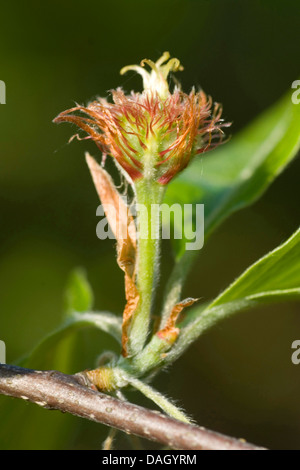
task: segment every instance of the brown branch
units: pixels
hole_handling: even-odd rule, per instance
[[[104,424],[122,431],[155,441],[179,450],[263,450],[243,441],[225,436],[197,426],[183,423],[156,412],[131,404],[92,390],[86,387],[81,380],[80,376],[72,376],[53,371],[37,371],[6,365],[0,365],[0,394],[27,400],[47,409],[54,409],[69,413],[93,421]]]

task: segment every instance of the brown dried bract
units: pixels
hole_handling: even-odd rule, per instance
[[[127,302],[123,314],[122,341],[122,352],[123,356],[127,356],[128,328],[131,318],[137,307],[139,300],[139,294],[136,287],[135,280],[135,269],[137,245],[135,223],[129,208],[115,187],[112,179],[103,167],[101,167],[87,152],[86,159],[89,168],[104,211],[111,229],[115,236],[117,241],[117,260],[119,267],[125,272],[125,294]]]
[[[175,342],[179,334],[179,328],[176,328],[176,324],[177,320],[183,309],[192,305],[200,299],[187,298],[174,306],[164,328],[157,332],[157,336],[162,339],[166,341],[171,345]]]

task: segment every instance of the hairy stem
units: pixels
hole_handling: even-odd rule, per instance
[[[102,450],[113,450],[113,442],[115,438],[117,433],[117,429],[113,428],[111,428],[109,432],[107,437],[103,443],[102,448]]]
[[[127,374],[123,374],[123,378],[132,386],[138,390],[144,395],[152,401],[170,416],[180,421],[190,424],[190,421],[186,415],[178,408],[159,392],[143,382]]]
[[[129,333],[129,348],[131,355],[137,355],[142,349],[148,337],[150,316],[154,298],[154,290],[159,274],[158,265],[160,246],[160,229],[161,225],[160,206],[164,193],[164,187],[156,182],[148,180],[142,180],[136,184],[137,212],[138,236],[137,284],[137,287],[140,297],[139,305],[133,317]]]

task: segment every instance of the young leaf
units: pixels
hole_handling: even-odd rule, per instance
[[[71,273],[68,284],[66,289],[65,300],[65,308],[68,315],[74,312],[82,312],[91,311],[93,304],[93,293],[90,285],[87,279],[85,272],[81,269],[76,269]]]
[[[196,159],[168,188],[165,201],[169,204],[177,203],[186,204],[205,204],[205,237],[209,236],[216,227],[232,213],[251,204],[259,198],[272,182],[284,169],[297,153],[300,145],[300,107],[292,103],[290,92],[284,98],[265,112],[244,130],[228,143],[202,158]],[[175,304],[180,296],[181,287],[188,272],[198,253],[197,251],[185,251],[186,240],[184,238],[176,244],[176,255],[177,261],[167,289],[166,302],[166,310],[170,310],[170,305]]]
[[[206,308],[200,307],[193,308],[192,312],[192,320],[189,324],[185,319],[185,325],[181,330],[178,340],[173,349],[169,354],[167,358],[167,362],[172,361],[180,355],[186,347],[198,337],[206,330],[220,320],[233,314],[262,304],[275,303],[281,301],[296,300],[300,300],[300,228],[286,242],[259,260],[250,267],[234,282]]]

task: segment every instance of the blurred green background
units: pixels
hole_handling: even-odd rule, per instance
[[[178,76],[186,92],[194,85],[201,87],[224,105],[224,117],[233,123],[231,133],[235,133],[281,96],[299,76],[299,49],[300,5],[298,0],[143,0],[90,0],[87,4],[74,0],[40,2],[31,0],[1,3],[0,58],[0,79],[6,81],[7,105],[0,105],[0,337],[7,344],[7,363],[13,363],[60,322],[63,312],[64,292],[70,271],[77,266],[84,266],[95,293],[95,308],[121,313],[124,305],[123,276],[115,261],[114,243],[96,239],[96,208],[99,203],[83,157],[85,149],[99,157],[97,147],[88,141],[67,143],[74,130],[68,125],[54,126],[51,121],[59,112],[73,106],[74,102],[85,103],[98,95],[107,96],[109,90],[121,85],[126,91],[141,89],[141,79],[133,74],[120,77],[120,67],[148,58],[157,59],[165,49],[182,61],[185,71]],[[287,304],[244,313],[221,323],[202,338],[171,368],[156,379],[154,385],[178,401],[199,424],[276,449],[300,449],[300,367],[291,364],[291,342],[300,338],[300,304]],[[207,300],[218,293],[251,263],[284,240],[299,226],[299,157],[272,186],[265,196],[252,207],[230,218],[205,245],[185,287],[185,294]],[[54,412],[41,410],[32,405],[0,397],[0,448],[5,449],[99,449],[107,431],[106,427]],[[93,366],[96,355],[104,349],[117,347],[104,333],[85,331],[62,343],[55,356],[50,355],[45,366],[71,373]],[[169,245],[165,241],[162,259],[163,264],[162,287],[172,266]],[[120,449],[129,447],[126,437],[120,436],[118,443]],[[148,402],[131,393],[131,399],[149,407]]]

